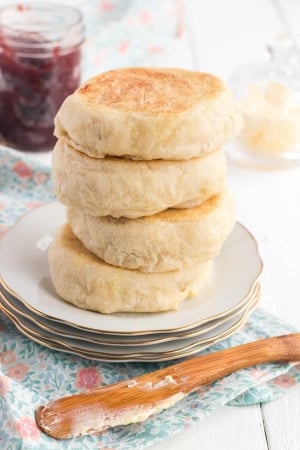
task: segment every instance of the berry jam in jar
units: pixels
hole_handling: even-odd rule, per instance
[[[53,134],[54,127],[53,120],[56,113],[66,96],[72,93],[80,84],[81,45],[84,38],[84,30],[81,14],[77,9],[52,3],[26,3],[0,8],[0,137],[2,142],[17,149],[33,151],[51,150],[55,142]]]

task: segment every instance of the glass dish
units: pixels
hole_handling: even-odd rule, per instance
[[[237,139],[231,142],[226,148],[229,158],[237,162],[267,167],[282,167],[300,163],[300,56],[294,43],[287,36],[278,36],[267,48],[269,56],[269,61],[242,66],[236,69],[229,80],[229,85],[236,98],[244,116],[244,125]]]

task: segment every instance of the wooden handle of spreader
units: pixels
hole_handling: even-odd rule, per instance
[[[38,408],[36,412],[36,421],[42,431],[52,437],[59,439],[65,439],[102,431],[110,427],[143,421],[152,415],[175,404],[187,394],[202,385],[210,383],[241,369],[260,363],[292,361],[300,361],[300,333],[274,337],[245,344],[217,352],[192,358],[183,362],[128,380],[58,399]]]

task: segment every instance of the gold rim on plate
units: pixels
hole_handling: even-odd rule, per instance
[[[210,346],[215,344],[225,339],[223,336],[193,350],[189,352],[184,352],[183,354],[174,356],[169,356],[158,358],[147,359],[147,360],[141,358],[124,360],[119,358],[107,358],[91,355],[84,353],[75,352],[70,349],[66,349],[58,348],[51,343],[37,338],[32,336],[25,331],[18,330],[28,338],[39,344],[52,350],[65,352],[71,354],[95,361],[114,362],[160,362],[173,360],[189,356],[191,356],[204,350]],[[248,317],[246,316],[244,322],[236,329],[231,331],[226,338],[230,337],[232,335],[241,329],[244,325]]]
[[[263,268],[263,263],[258,251],[257,242],[248,230],[244,226],[240,224],[253,238],[256,244],[257,253],[260,263],[260,269],[258,275],[253,281],[245,297],[235,306],[221,313],[210,316],[185,326],[167,329],[141,330],[133,332],[121,332],[102,330],[98,328],[84,327],[72,322],[57,318],[43,313],[31,305],[25,300],[10,288],[0,276],[0,286],[19,301],[24,304],[24,306],[36,315],[54,322],[58,322],[73,328],[75,327],[84,331],[91,331],[106,335],[115,335],[119,336],[128,335],[136,336],[141,335],[165,333],[165,334],[180,331],[190,330],[215,320],[220,319],[226,316],[234,313],[249,301],[249,297],[251,296],[256,284],[257,284],[261,275]],[[96,313],[100,315],[102,313]],[[188,301],[189,299],[184,300]]]
[[[240,329],[245,323],[247,319],[258,303],[260,295],[260,286],[258,285],[257,293],[250,305],[240,320],[227,330],[206,341],[202,341],[201,343],[194,343],[180,349],[167,352],[147,353],[137,353],[118,355],[113,356],[102,352],[87,351],[70,346],[59,340],[55,339],[54,340],[48,339],[25,326],[19,319],[15,317],[1,304],[0,308],[3,312],[14,324],[21,333],[30,339],[53,350],[59,351],[63,351],[87,358],[102,361],[160,361],[173,359],[191,355],[202,350],[215,343],[228,337]]]
[[[252,303],[253,297],[251,297],[257,294],[258,281],[253,287],[251,295],[246,303],[239,309],[233,313],[225,316],[219,320],[214,320],[210,326],[211,321],[207,322],[207,326],[193,331],[189,331],[183,334],[172,336],[167,335],[158,339],[156,338],[145,340],[134,341],[134,343],[128,341],[124,343],[122,340],[118,341],[104,340],[100,338],[96,338],[88,335],[91,332],[86,331],[87,335],[74,334],[72,331],[65,331],[57,329],[54,326],[55,322],[53,321],[53,327],[43,323],[38,319],[48,320],[37,315],[34,316],[30,315],[30,309],[27,313],[17,307],[5,294],[0,288],[0,301],[3,300],[7,306],[13,310],[13,312],[38,325],[42,329],[46,331],[62,337],[67,337],[69,338],[86,340],[95,344],[117,346],[125,346],[132,345],[136,346],[149,345],[154,345],[179,339],[185,339],[201,335],[210,331],[221,325],[231,318],[241,313],[248,307],[248,303]],[[137,336],[130,336],[129,339]],[[25,308],[27,306],[22,303]]]
[[[51,337],[45,336],[34,329],[30,328],[21,321],[19,317],[15,317],[2,303],[2,308],[4,313],[8,314],[10,318],[15,320],[23,329],[37,337],[41,339],[45,339],[48,341],[52,341],[57,344],[65,348],[71,348],[72,350],[79,351],[87,352],[90,354],[101,354],[107,356],[112,356],[105,352],[94,350],[86,350],[79,347],[73,346],[62,341],[56,336]],[[139,353],[135,352],[120,354],[123,357],[132,357],[144,355],[161,354],[165,354],[176,353],[184,349],[192,348],[194,346],[200,343],[196,342],[176,350],[153,352],[152,351]],[[257,293],[253,299],[245,312],[242,317],[246,314],[249,309],[251,309],[253,303],[257,301],[260,291],[259,286],[257,287]],[[230,329],[240,322],[241,318],[229,328],[218,334],[226,333]],[[209,341],[215,337],[201,340],[201,342]]]

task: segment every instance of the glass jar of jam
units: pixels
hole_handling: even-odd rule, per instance
[[[67,6],[44,2],[42,3],[29,3],[0,7],[0,138],[2,142],[17,149],[33,151],[51,150],[55,142],[53,134],[54,125],[53,120],[56,113],[66,96],[72,93],[80,84],[81,45],[84,38],[84,28],[81,14],[77,9]]]

